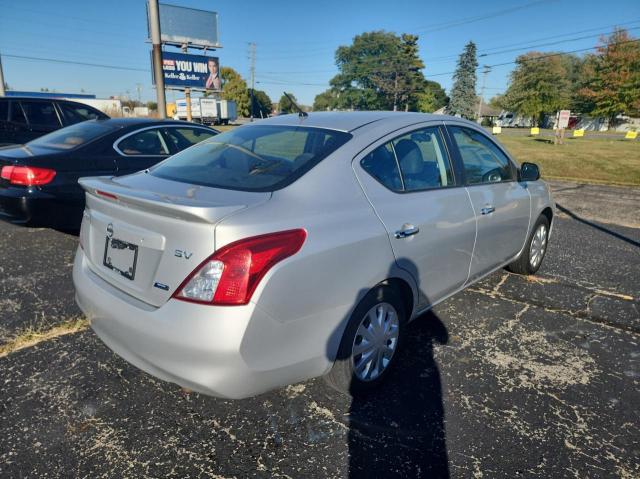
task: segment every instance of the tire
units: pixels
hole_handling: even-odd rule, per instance
[[[407,317],[404,304],[399,293],[390,286],[382,285],[373,289],[366,295],[353,312],[345,329],[333,367],[325,377],[325,381],[333,388],[342,393],[352,396],[363,395],[377,388],[384,380],[397,361],[398,351],[402,344],[402,340]],[[379,348],[374,345],[360,353],[353,355],[356,348],[367,341],[362,333],[366,330],[375,337],[375,331],[380,331],[381,336],[377,336],[379,341],[385,341],[384,347],[381,342]],[[382,329],[376,328],[374,324],[381,324]],[[380,351],[385,351],[380,362]],[[375,323],[375,319],[381,319],[380,323]],[[368,359],[364,354],[371,352]]]
[[[518,274],[529,275],[536,273],[541,265],[548,248],[549,222],[546,216],[541,215],[536,222],[523,251],[518,259],[508,265],[506,269],[511,272]]]

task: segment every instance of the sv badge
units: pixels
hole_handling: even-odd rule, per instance
[[[191,252],[187,252],[186,250],[182,250],[176,249],[174,253],[174,256],[179,258],[183,258],[187,260],[188,260],[192,257],[193,253]]]

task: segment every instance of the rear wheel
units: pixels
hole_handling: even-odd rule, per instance
[[[519,258],[507,266],[508,270],[514,273],[521,274],[533,274],[537,272],[541,265],[547,250],[549,230],[549,222],[546,216],[540,216],[535,225],[522,253]]]
[[[353,395],[365,393],[377,387],[395,364],[406,317],[405,308],[400,296],[394,289],[388,286],[379,286],[368,293],[354,311],[351,316],[342,338],[337,357],[331,370],[325,379],[330,386],[343,393]]]

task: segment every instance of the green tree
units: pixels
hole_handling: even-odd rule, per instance
[[[280,112],[285,113],[292,113],[298,111],[296,107],[291,102],[287,96],[283,94],[279,101],[279,108]],[[292,100],[297,103],[297,99],[292,93],[288,93]]]
[[[237,110],[239,115],[246,117],[250,114],[249,109],[250,105],[249,94],[246,82],[237,71],[229,67],[222,67],[220,70],[220,75],[223,83],[222,94],[222,98],[228,100],[232,100],[236,102]]]
[[[343,109],[394,109],[409,109],[424,79],[421,70],[425,66],[418,55],[417,36],[406,34],[399,36],[393,33],[382,31],[373,31],[357,35],[350,46],[340,46],[335,53],[336,64],[340,71],[330,82],[332,91],[319,99],[321,105],[328,102],[331,107]]]
[[[625,30],[619,29],[607,38],[601,38],[601,44],[594,55],[589,55],[585,61],[583,69],[583,83],[578,92],[578,101],[584,112],[594,116],[601,116],[609,119],[609,127],[612,128],[616,116],[623,113],[633,116],[640,114],[640,42],[634,41]]]
[[[454,76],[454,83],[451,92],[451,96],[448,108],[450,114],[457,115],[467,119],[475,119],[476,115],[476,71],[478,66],[477,57],[477,49],[475,43],[471,41],[466,44],[462,54],[460,55]]]
[[[152,111],[156,111],[158,108],[157,102],[152,101],[148,101],[146,104],[147,108]]]
[[[511,73],[509,86],[501,101],[505,109],[513,111],[525,116],[532,117],[537,124],[541,124],[546,114],[553,114],[558,110],[568,108],[571,102],[571,86],[569,79],[566,62],[560,54],[554,54],[535,52],[530,52],[520,56],[516,60],[516,67]]]
[[[258,90],[254,90],[253,102],[254,100],[253,110],[254,116],[260,118],[264,117],[268,117],[272,112],[272,102],[270,98],[265,91]]]
[[[444,90],[438,82],[425,80],[423,84],[422,91],[419,91],[416,95],[416,109],[417,111],[430,113],[440,109],[448,104],[449,100]]]
[[[313,111],[325,111],[332,110],[338,108],[338,103],[339,99],[338,94],[335,90],[329,89],[317,95],[314,100],[313,107]]]

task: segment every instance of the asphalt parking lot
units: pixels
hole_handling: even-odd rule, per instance
[[[52,230],[20,228],[0,222],[0,477],[211,477],[215,478],[250,477],[450,477],[503,478],[526,477],[640,477],[640,229],[616,224],[640,224],[637,207],[618,220],[613,208],[607,218],[594,218],[591,211],[605,211],[606,204],[584,204],[585,192],[580,192],[581,209],[575,209],[570,185],[554,184],[561,205],[547,257],[536,277],[522,277],[499,271],[449,300],[412,324],[400,363],[385,388],[366,401],[352,401],[329,390],[322,380],[314,380],[241,401],[222,400],[187,392],[142,373],[111,353],[83,323],[74,303],[70,269],[78,238]]]

